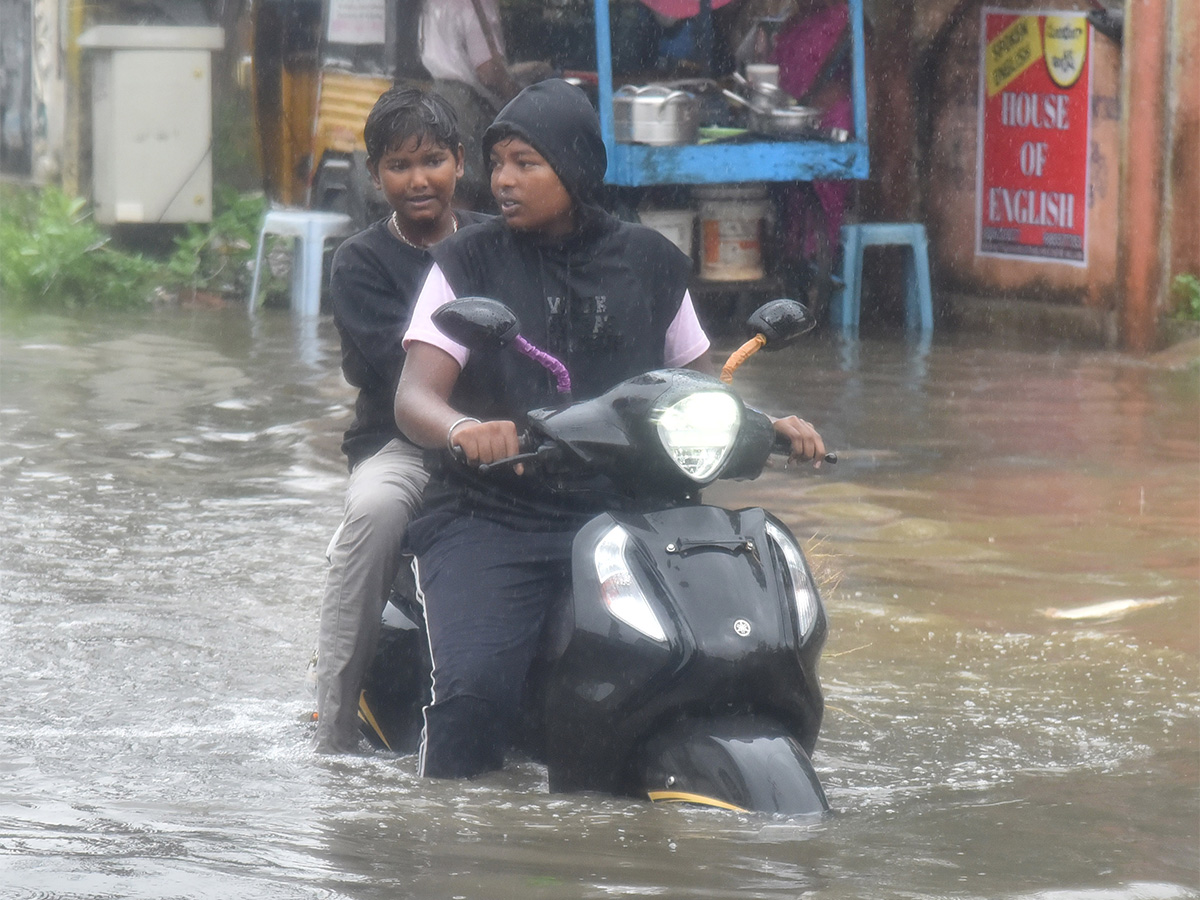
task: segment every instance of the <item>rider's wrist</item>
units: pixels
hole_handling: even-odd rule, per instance
[[[477,424],[481,424],[479,419],[471,416],[463,416],[451,424],[447,430],[446,439],[447,449],[452,453],[454,452],[453,435],[456,429],[463,424],[470,422]]]

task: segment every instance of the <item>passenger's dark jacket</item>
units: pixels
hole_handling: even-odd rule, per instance
[[[416,298],[430,267],[430,253],[402,243],[389,232],[386,218],[344,241],[335,254],[331,271],[330,289],[334,318],[341,337],[343,375],[349,383],[360,390],[355,405],[355,419],[345,434],[342,447],[351,469],[360,461],[373,455],[393,438],[405,439],[396,426],[393,409],[394,394],[405,356],[401,343]],[[459,211],[455,213],[462,227],[489,218],[474,212]]]

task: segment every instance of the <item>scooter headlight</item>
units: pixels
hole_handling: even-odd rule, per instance
[[[811,575],[802,552],[794,540],[788,533],[768,520],[765,527],[767,535],[783,555],[788,570],[794,605],[796,610],[801,641],[806,639],[817,621],[820,601],[812,583]]]
[[[594,559],[602,597],[609,611],[614,617],[655,641],[666,642],[667,636],[627,562],[625,550],[629,535],[620,525],[614,525],[599,541],[594,552]]]
[[[742,412],[739,402],[728,392],[710,390],[691,393],[667,407],[657,410],[655,418],[660,439],[669,456],[688,477],[699,483],[710,481],[721,469],[732,451],[741,424]]]

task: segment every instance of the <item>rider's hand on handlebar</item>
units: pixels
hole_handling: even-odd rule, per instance
[[[498,420],[479,423],[467,422],[455,428],[452,435],[452,445],[460,448],[468,464],[475,466],[492,463],[521,453],[516,423],[506,420]],[[524,467],[521,463],[512,468],[517,475],[523,474]]]
[[[825,446],[820,435],[810,423],[794,415],[774,420],[773,425],[778,435],[787,439],[791,443],[792,451],[788,461],[797,460],[814,460],[814,467],[819,469],[826,452]]]

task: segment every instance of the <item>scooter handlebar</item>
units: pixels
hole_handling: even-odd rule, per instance
[[[785,454],[790,455],[792,452],[792,447],[790,439],[783,435],[777,433],[774,439],[773,452],[780,454]],[[822,458],[827,464],[837,464],[838,460],[838,456],[836,451],[827,451]]]
[[[479,473],[486,474],[494,470],[511,466],[524,462],[542,459],[548,456],[555,448],[552,443],[537,444],[535,437],[528,429],[519,434],[519,445],[521,452],[512,456],[496,460],[490,463],[481,463],[476,468]],[[468,459],[460,446],[456,445],[452,447],[454,459],[464,465],[469,465]]]
[[[484,463],[476,466],[481,475],[500,468],[508,467],[524,462],[542,459],[550,455],[556,448],[553,443],[536,444],[534,436],[527,430],[519,436],[519,445],[522,452],[490,463]],[[776,434],[772,452],[783,455],[789,455],[793,452],[790,440],[784,435]],[[452,450],[455,460],[467,466],[468,461],[461,447],[455,445]],[[830,464],[838,464],[838,455],[836,451],[827,451],[822,458],[824,462]]]

